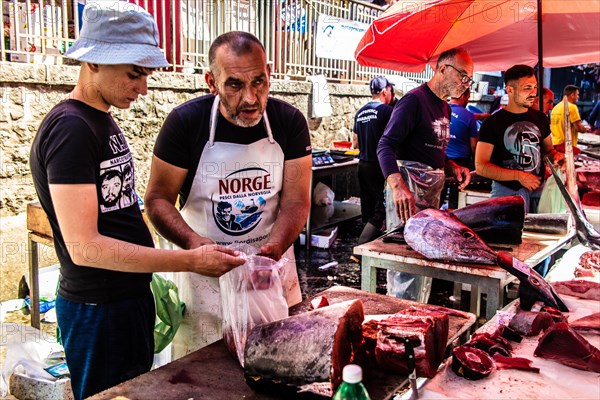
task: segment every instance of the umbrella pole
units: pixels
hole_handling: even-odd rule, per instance
[[[566,172],[566,184],[567,190],[578,207],[581,208],[580,205],[578,192],[576,182],[576,176],[574,162],[571,125],[569,112],[568,101],[566,96],[563,97],[564,117],[564,142],[565,150]]]
[[[543,91],[544,82],[543,77],[544,73],[543,60],[543,37],[542,14],[542,0],[537,0],[537,24],[538,46],[538,98],[539,110],[544,113],[543,96],[544,89]]]

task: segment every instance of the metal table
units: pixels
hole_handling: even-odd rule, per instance
[[[486,319],[490,320],[502,306],[502,298],[504,287],[516,278],[499,266],[479,264],[472,264],[453,262],[435,261],[427,259],[404,244],[384,243],[379,239],[354,248],[354,253],[362,256],[361,271],[361,289],[375,293],[376,287],[377,268],[398,271],[472,285],[471,292],[471,312],[480,316],[479,291],[487,293]],[[575,232],[571,231],[563,235],[555,235],[524,232],[522,244],[511,246],[513,256],[523,261],[532,267],[568,244],[574,236]]]
[[[313,166],[310,185],[310,198],[312,203],[314,180],[321,177],[332,176],[349,173],[356,173],[358,166],[358,159],[354,159],[346,162],[320,166]],[[316,228],[326,228],[331,227],[343,222],[360,217],[360,206],[358,205],[339,202],[335,200],[334,205],[334,215],[328,220],[326,224],[322,224]],[[312,205],[306,224],[306,250],[310,248],[312,230],[314,229],[313,225],[311,221]],[[331,188],[335,191],[335,187]]]

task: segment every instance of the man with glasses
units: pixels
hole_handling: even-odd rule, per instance
[[[469,170],[448,159],[445,152],[450,136],[450,107],[446,100],[450,97],[458,97],[472,84],[473,62],[468,53],[463,49],[452,49],[441,54],[437,62],[434,75],[430,81],[408,92],[398,101],[378,146],[378,157],[384,176],[387,180],[386,195],[386,224],[388,229],[399,225],[404,222],[418,211],[432,207],[437,208],[445,180],[445,175],[456,177],[459,182],[459,189],[464,188],[470,181]],[[390,294],[416,300],[416,293],[420,293],[420,277],[410,275],[404,282],[412,281],[410,285],[397,285],[410,287],[401,293],[390,290]],[[389,270],[388,280],[398,281],[397,275],[404,277],[408,275]],[[426,301],[429,295],[424,295],[419,301]]]
[[[543,186],[545,169],[543,161],[543,156],[548,155],[556,162],[564,158],[560,153],[554,150],[547,117],[542,113],[531,108],[537,95],[537,82],[533,68],[525,65],[515,65],[506,71],[504,78],[508,97],[508,104],[485,120],[480,129],[480,135],[476,150],[475,161],[476,170],[478,174],[493,180],[491,197],[519,195],[525,199],[525,213],[536,212]]]
[[[445,151],[450,138],[450,119],[451,111],[446,99],[450,97],[459,97],[472,83],[473,64],[471,58],[464,49],[452,49],[441,54],[436,65],[436,72],[430,81],[410,91],[398,101],[378,146],[378,157],[384,175],[393,195],[393,209],[398,219],[404,222],[420,209],[437,206],[437,201],[430,204],[422,203],[423,198],[439,197],[443,186],[443,178],[440,187],[431,188],[435,193],[415,199],[415,193],[410,190],[398,164],[398,160],[402,160],[422,163],[434,170],[444,170],[445,174],[456,177],[460,183],[459,188],[463,188],[470,182],[469,168],[462,167],[447,158]]]

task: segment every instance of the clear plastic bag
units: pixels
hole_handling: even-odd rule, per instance
[[[259,324],[275,321],[289,316],[288,306],[284,294],[281,276],[284,260],[275,261],[267,257],[256,255],[256,249],[249,246],[237,246],[236,249],[244,253],[247,260],[245,264],[230,271],[219,278],[222,307],[223,335],[225,343],[229,350],[235,355],[242,366],[244,365],[244,352],[246,339],[253,327]]]
[[[565,213],[567,210],[566,204],[554,177],[551,175],[546,181],[541,193],[539,203],[537,209],[537,213]],[[561,170],[557,168],[557,173],[560,178],[563,178]]]

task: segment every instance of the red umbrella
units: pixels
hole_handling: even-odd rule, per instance
[[[381,67],[401,71],[418,72],[424,70],[426,64],[434,64],[440,54],[446,50],[464,46],[471,54],[477,71],[491,71],[504,70],[517,63],[533,66],[542,61],[545,67],[555,67],[600,62],[600,0],[539,0],[535,1],[483,0],[412,0],[397,2],[372,23],[357,47],[355,56],[360,65]],[[543,40],[537,40],[542,36],[537,24],[538,4],[541,8]],[[537,58],[543,44],[543,60]]]

